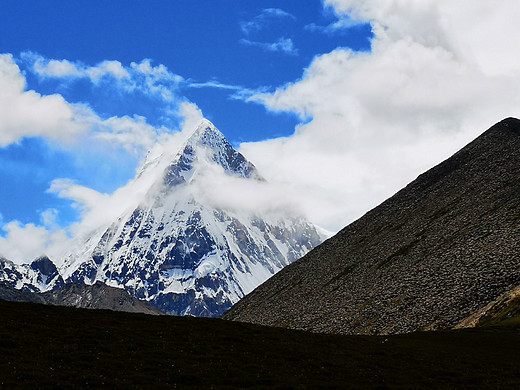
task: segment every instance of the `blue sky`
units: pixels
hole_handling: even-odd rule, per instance
[[[131,181],[148,152],[176,146],[204,115],[257,167],[273,188],[268,202],[284,197],[312,222],[334,233],[387,198],[427,169],[444,160],[490,126],[507,116],[520,116],[520,35],[517,31],[520,3],[516,0],[502,0],[498,8],[494,0],[456,2],[449,0],[358,0],[259,1],[233,0],[108,1],[4,0],[0,4],[0,255],[18,262],[28,261],[43,253],[59,257],[69,240],[105,226],[125,206],[135,205],[145,188],[134,188]]]
[[[65,60],[91,67],[108,60],[120,62],[124,68],[148,58],[153,66],[164,65],[171,73],[182,77],[182,83],[167,85],[179,99],[184,98],[196,104],[202,111],[234,144],[291,135],[299,119],[294,113],[272,113],[259,104],[248,102],[232,96],[242,90],[270,90],[298,78],[315,55],[329,52],[339,46],[365,51],[370,49],[371,28],[369,24],[359,24],[332,32],[321,30],[338,20],[331,8],[324,8],[320,1],[307,1],[304,8],[299,1],[190,1],[73,1],[7,1],[0,4],[0,52],[12,54],[27,82],[26,90],[34,90],[43,95],[60,94],[69,103],[86,103],[102,118],[140,115],[152,126],[166,126],[175,130],[179,124],[176,117],[167,113],[177,102],[167,102],[145,93],[116,91],[111,80],[94,85],[87,79],[41,77],[31,69],[35,56],[47,60]],[[61,177],[71,178],[82,184],[103,192],[111,192],[131,178],[140,159],[119,151],[116,158],[75,149],[73,157],[69,150],[42,137],[27,137],[0,149],[0,212],[4,221],[17,220],[23,223],[39,223],[42,210],[53,208],[59,211],[59,223],[65,226],[78,217],[69,200],[61,199],[47,192],[52,180]],[[211,82],[215,87],[204,86]]]

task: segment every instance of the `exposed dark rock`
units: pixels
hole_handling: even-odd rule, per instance
[[[160,311],[145,302],[132,297],[128,292],[123,289],[108,286],[101,282],[91,285],[68,283],[61,288],[49,291],[41,294],[45,299],[48,304],[81,308],[104,309],[119,311],[152,314],[161,314]]]
[[[33,292],[14,288],[5,282],[0,282],[0,300],[10,301],[17,302],[24,302],[39,303],[46,304],[45,300],[40,294]]]
[[[255,290],[223,316],[228,319],[321,332],[352,334],[383,334],[409,332],[422,329],[450,328],[504,294],[520,285],[520,120],[508,118],[494,126],[449,159],[423,174],[405,188],[296,262],[287,267]]]
[[[64,282],[57,268],[53,262],[46,256],[42,256],[33,261],[30,265],[31,269],[37,272],[38,275],[37,279],[39,284],[48,285],[56,278],[55,287],[59,287],[63,286]]]
[[[39,303],[44,304],[60,306],[67,306],[81,308],[100,309],[160,315],[161,312],[147,303],[132,297],[129,293],[122,289],[110,287],[100,282],[90,285],[70,283],[43,293],[39,293],[12,288],[6,283],[2,282],[0,285],[0,299],[9,301]]]

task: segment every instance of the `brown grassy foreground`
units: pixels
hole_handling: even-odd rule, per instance
[[[381,388],[520,388],[520,364],[517,359],[520,348],[520,330],[515,327],[479,329],[445,332],[418,333],[395,336],[343,336],[315,334],[212,319],[182,318],[123,313],[100,310],[77,309],[0,301],[0,388],[266,388]]]

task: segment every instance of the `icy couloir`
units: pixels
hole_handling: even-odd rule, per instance
[[[231,207],[214,202],[210,179],[234,180],[241,184],[261,185],[265,183],[253,164],[233,148],[220,132],[208,121],[204,120],[151,187],[142,203],[136,208],[123,215],[103,233],[89,238],[83,249],[69,255],[60,271],[66,282],[91,284],[101,281],[111,286],[124,288],[137,298],[146,300],[165,313],[178,315],[219,316],[241,298],[278,271],[303,255],[322,241],[314,226],[302,218],[275,213],[255,212],[242,208]],[[141,174],[146,174],[146,169],[153,169],[154,164],[148,163]]]

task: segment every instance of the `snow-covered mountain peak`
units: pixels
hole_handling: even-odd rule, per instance
[[[137,176],[124,193],[136,205],[131,205],[108,225],[81,239],[78,244],[64,259],[58,274],[49,259],[43,257],[21,269],[5,261],[0,263],[0,280],[7,280],[15,287],[43,291],[65,282],[92,284],[102,282],[113,287],[123,288],[139,299],[147,300],[165,313],[183,315],[218,316],[241,298],[282,268],[301,257],[321,242],[322,238],[314,226],[303,218],[273,207],[278,198],[270,196],[271,192],[265,189],[269,184],[260,177],[254,165],[235,149],[210,121],[203,120],[188,139],[175,138],[151,151]]]
[[[190,178],[197,163],[205,163],[216,164],[223,168],[226,174],[243,178],[252,179],[263,180],[257,171],[255,166],[245,158],[242,154],[235,150],[220,131],[208,120],[203,120],[185,144],[172,162],[165,170],[163,178],[163,183],[170,187],[174,187],[185,182]]]
[[[214,126],[212,122],[204,118],[192,134],[188,140],[186,144],[196,145],[198,144],[213,148],[217,148],[227,141],[222,133]]]

